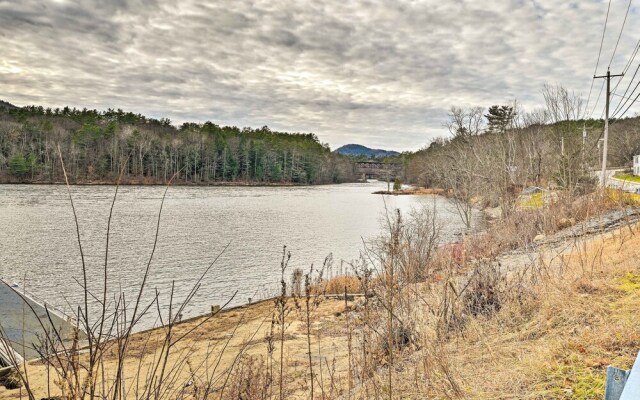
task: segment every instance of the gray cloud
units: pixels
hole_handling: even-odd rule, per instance
[[[450,105],[490,105],[516,98],[528,109],[542,105],[541,88],[545,82],[560,83],[587,96],[606,12],[606,2],[590,0],[559,3],[551,0],[435,1],[383,0],[377,1],[227,0],[212,2],[197,0],[125,0],[92,2],[77,0],[0,1],[0,98],[19,104],[105,108],[117,107],[158,117],[168,116],[175,121],[196,120],[243,126],[269,126],[273,129],[314,132],[334,147],[351,142],[402,150],[419,148],[435,136],[445,134],[442,125]],[[633,8],[612,65],[615,73],[625,65],[640,33],[637,9]],[[619,32],[627,1],[613,0],[599,73],[605,70]],[[594,86],[593,105],[599,88]]]

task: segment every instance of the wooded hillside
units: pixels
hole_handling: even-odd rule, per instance
[[[287,133],[271,131],[267,126],[257,129],[220,126],[213,123],[184,123],[178,128],[172,125],[170,120],[148,118],[142,115],[112,109],[102,112],[95,110],[63,108],[50,109],[37,106],[15,107],[4,102],[0,108],[0,182],[60,182],[64,180],[58,152],[59,147],[71,183],[105,182],[114,183],[123,168],[123,183],[165,183],[175,175],[174,182],[185,184],[213,184],[227,182],[266,184],[318,184],[350,181],[354,179],[352,162],[346,157],[331,152],[328,145],[320,143],[315,134]]]
[[[428,187],[439,187],[447,190],[466,224],[470,226],[471,211],[477,205],[484,207],[499,207],[505,216],[514,210],[517,197],[526,186],[534,186],[580,193],[587,193],[595,188],[601,167],[602,150],[601,141],[604,123],[602,119],[583,119],[584,109],[581,98],[563,88],[546,85],[543,91],[546,107],[527,113],[516,104],[498,105],[486,109],[482,107],[451,107],[447,124],[451,135],[432,141],[429,146],[415,153],[405,155],[406,175],[409,182]],[[638,117],[611,120],[608,145],[608,167],[630,168],[634,154],[640,154],[640,122]]]

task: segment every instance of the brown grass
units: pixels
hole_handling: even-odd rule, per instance
[[[499,310],[466,318],[462,332],[441,343],[448,364],[457,380],[465,389],[464,398],[485,399],[603,399],[606,366],[612,364],[622,368],[630,367],[640,347],[640,331],[637,317],[640,313],[640,268],[636,260],[640,259],[640,225],[631,230],[624,229],[584,242],[577,242],[571,250],[560,255],[544,252],[535,274],[523,279],[514,274],[503,276],[504,283],[498,285],[505,288],[516,283],[522,285],[519,294],[513,287],[505,293],[496,295],[501,301]],[[428,393],[437,398],[446,398],[445,393],[435,385],[422,384],[419,393]],[[424,367],[408,368],[404,382],[417,383],[411,379],[417,374],[426,374]],[[416,391],[407,385],[404,390]]]
[[[362,288],[359,277],[353,276],[337,276],[313,285],[312,290],[313,293],[336,294],[344,294],[345,290],[349,294],[361,293]]]

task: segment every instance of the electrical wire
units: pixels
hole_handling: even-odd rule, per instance
[[[621,29],[614,48],[608,67],[610,67],[612,63],[620,41],[626,22],[629,12],[631,6],[632,0],[629,0],[629,2],[625,15]]]
[[[587,102],[585,108],[587,112],[589,104],[595,79],[602,51],[603,44],[607,26],[610,8],[611,0],[609,0],[608,5],[602,36],[596,64],[594,70],[593,76],[589,93]],[[592,111],[591,115],[594,113]]]

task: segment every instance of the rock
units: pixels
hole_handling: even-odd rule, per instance
[[[576,222],[574,218],[561,218],[558,222],[558,228],[560,229],[564,229],[569,227],[575,225],[575,221]]]
[[[16,389],[22,387],[22,382],[18,374],[12,368],[7,368],[0,372],[0,384],[6,388],[11,390]]]
[[[535,241],[533,242],[537,242],[542,241],[546,238],[546,235],[543,234],[539,234],[535,236],[533,240]]]
[[[499,206],[494,208],[486,208],[483,210],[486,216],[491,219],[497,219],[501,218],[502,214],[502,210]]]

